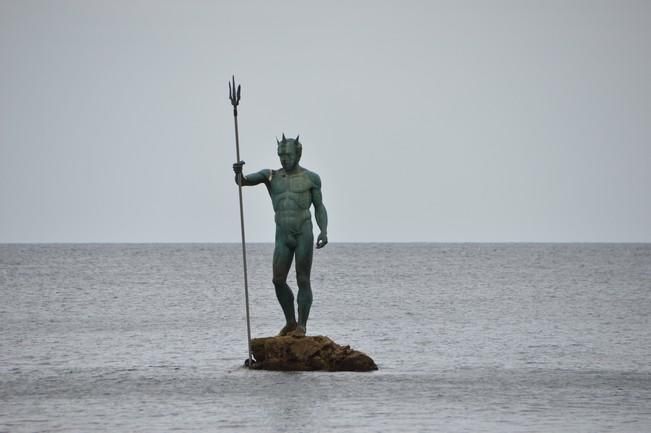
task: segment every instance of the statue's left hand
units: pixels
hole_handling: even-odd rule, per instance
[[[319,249],[323,247],[328,243],[328,239],[326,234],[322,233],[320,234],[319,234],[316,245],[316,248]]]

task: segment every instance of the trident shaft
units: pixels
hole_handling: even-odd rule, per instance
[[[246,312],[247,333],[248,353],[248,367],[252,368],[251,337],[249,303],[246,252],[246,247],[244,223],[242,189],[242,180],[243,176],[241,173],[238,179],[239,205],[240,213],[242,248],[244,279],[245,298]],[[233,106],[233,110],[235,131],[236,153],[237,161],[241,161],[240,157],[239,144],[238,116],[238,112],[237,108],[240,100],[241,88],[240,84],[235,87],[234,75],[232,79],[232,85],[229,81],[229,98]]]

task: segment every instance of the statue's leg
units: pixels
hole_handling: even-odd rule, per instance
[[[282,238],[282,234],[277,232],[273,260],[273,282],[277,298],[283,311],[286,321],[286,325],[281,332],[282,335],[296,328],[296,320],[294,306],[294,296],[290,288],[287,283],[287,277],[292,262],[293,252],[286,244]]]
[[[296,257],[296,273],[298,288],[298,294],[297,298],[298,308],[298,325],[303,328],[302,331],[305,332],[308,318],[313,299],[310,280],[314,244],[313,246],[314,239],[312,231],[312,224],[308,221],[303,226],[302,234],[297,238]]]

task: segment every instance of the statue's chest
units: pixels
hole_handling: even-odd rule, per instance
[[[271,191],[272,195],[289,193],[300,194],[308,192],[312,186],[311,182],[307,176],[303,173],[291,175],[281,174],[279,173],[274,175],[271,182]]]

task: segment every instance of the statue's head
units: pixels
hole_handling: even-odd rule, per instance
[[[302,154],[302,145],[299,141],[299,135],[294,139],[289,139],[285,137],[284,132],[281,140],[277,140],[277,151],[282,167],[287,171],[291,171],[297,166]]]

